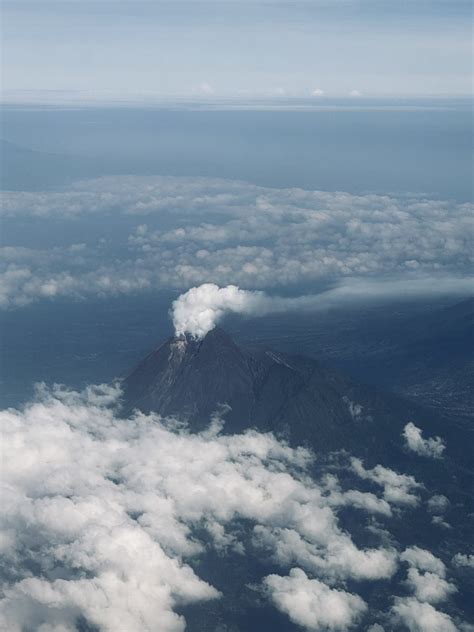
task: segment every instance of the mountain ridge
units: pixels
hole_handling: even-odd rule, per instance
[[[123,381],[125,415],[136,409],[146,413],[155,412],[166,417],[175,417],[187,422],[191,431],[201,431],[208,425],[213,414],[224,405],[229,406],[224,418],[224,433],[241,432],[249,428],[272,432],[294,445],[308,445],[316,451],[347,449],[359,454],[373,453],[374,457],[395,447],[397,454],[401,449],[401,433],[406,423],[423,415],[423,411],[415,404],[356,382],[334,369],[326,367],[313,358],[277,352],[267,348],[239,346],[223,329],[215,328],[202,339],[195,339],[188,335],[168,338],[149,354]],[[429,432],[440,430],[440,425],[431,418]]]

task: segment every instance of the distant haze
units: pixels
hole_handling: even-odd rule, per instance
[[[291,96],[310,96],[317,100],[327,96],[396,95],[471,94],[471,58],[470,3],[463,0],[412,0],[408,2],[368,0],[261,1],[257,0],[169,2],[91,0],[87,2],[8,0],[2,5],[4,65],[3,88],[8,99],[20,102],[60,102],[71,98],[77,103],[97,100],[118,102],[132,98],[146,102],[150,97],[191,96],[205,98],[220,96],[254,97],[260,95]]]

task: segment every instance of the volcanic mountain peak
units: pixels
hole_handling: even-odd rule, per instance
[[[223,329],[215,328],[200,340],[186,334],[170,338],[145,358],[124,381],[124,398],[126,412],[136,408],[146,412],[156,412],[164,416],[178,417],[188,422],[192,430],[200,430],[208,425],[213,414],[223,405],[230,407],[225,417],[225,432],[239,432],[249,427],[255,427],[262,431],[273,431],[286,437],[293,443],[309,443],[316,449],[353,448],[355,442],[368,449],[376,440],[376,435],[383,434],[400,435],[403,425],[411,415],[410,408],[403,400],[381,395],[355,383],[332,369],[322,366],[315,359],[289,355],[266,349],[251,349],[239,346]]]

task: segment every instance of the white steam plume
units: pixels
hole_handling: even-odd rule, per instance
[[[382,299],[390,300],[402,297],[415,299],[432,294],[434,280],[430,278],[408,280],[387,279],[382,281],[366,281],[358,279],[347,279],[344,284],[318,294],[287,298],[268,295],[261,291],[251,291],[241,289],[235,285],[229,285],[222,287],[212,283],[206,283],[190,289],[175,300],[172,305],[172,318],[176,335],[190,334],[196,338],[202,338],[215,327],[226,314],[234,313],[257,316],[262,316],[271,313],[307,310],[316,311],[340,306],[347,303],[375,301]],[[438,278],[436,282],[440,295],[466,295],[471,288],[470,281]]]
[[[243,290],[234,285],[230,285],[221,288],[211,283],[207,283],[198,287],[194,287],[178,297],[173,303],[172,310],[172,317],[176,335],[188,333],[197,338],[202,338],[215,327],[226,313],[235,313],[253,315],[266,313],[272,300],[262,292],[254,292]]]
[[[260,316],[276,312],[294,311],[298,309],[315,308],[322,303],[319,296],[304,296],[293,298],[288,298],[268,296],[264,292],[243,290],[233,284],[222,288],[213,283],[207,283],[198,287],[194,287],[178,297],[172,304],[172,317],[176,335],[190,334],[196,338],[202,338],[217,325],[224,315],[231,313]]]

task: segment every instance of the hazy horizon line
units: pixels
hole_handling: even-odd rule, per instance
[[[305,111],[343,109],[365,110],[376,109],[438,109],[444,101],[447,107],[472,105],[474,97],[472,93],[404,94],[368,93],[326,93],[317,95],[305,94],[205,94],[188,93],[178,94],[164,94],[153,91],[121,93],[110,91],[64,90],[60,89],[26,90],[6,91],[0,95],[0,106],[5,107],[69,107],[73,108],[92,107],[176,107],[188,109],[236,109],[301,110]]]

